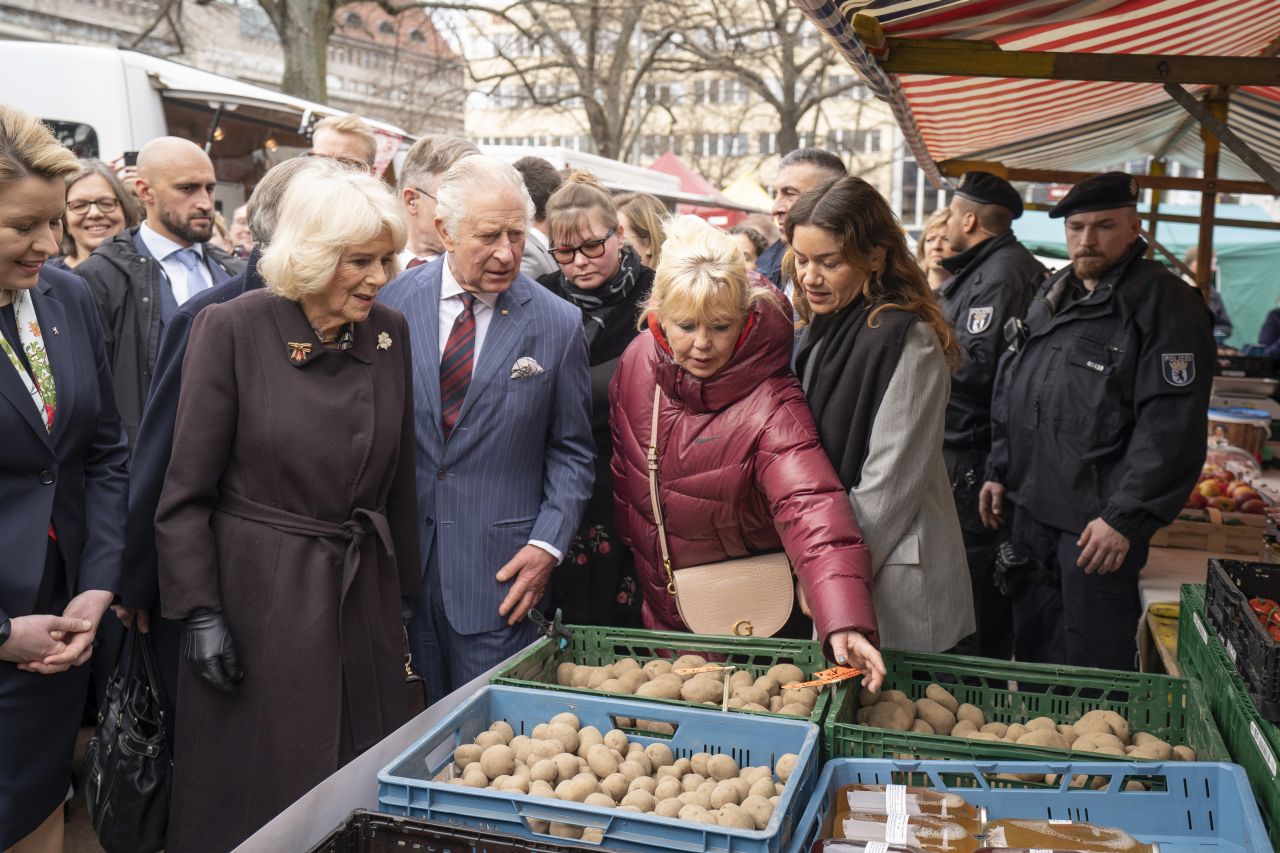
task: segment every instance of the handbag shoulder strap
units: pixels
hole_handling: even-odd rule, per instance
[[[668,579],[667,592],[674,596],[676,592],[659,493],[657,477],[658,465],[657,451],[659,411],[662,394],[660,385],[655,385],[651,423],[651,431],[647,457],[651,502],[658,533],[658,538],[664,569]]]

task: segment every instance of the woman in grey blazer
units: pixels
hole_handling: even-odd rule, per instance
[[[975,629],[974,610],[962,536],[942,455],[942,440],[951,369],[959,364],[960,350],[929,289],[926,278],[907,247],[901,228],[884,198],[860,178],[844,176],[802,195],[790,211],[785,228],[799,293],[798,314],[812,317],[797,356],[797,367],[825,449],[850,496],[872,558],[874,602],[884,648],[939,652],[948,650]]]

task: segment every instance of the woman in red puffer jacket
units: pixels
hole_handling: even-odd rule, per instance
[[[743,257],[731,238],[694,216],[673,220],[646,308],[647,331],[634,340],[623,355],[611,386],[611,422],[617,523],[623,540],[635,553],[645,626],[660,630],[688,630],[668,589],[649,490],[648,457],[655,383],[662,389],[658,423],[658,484],[673,570],[785,549],[807,600],[821,641],[832,659],[864,670],[868,688],[875,689],[883,675],[871,589],[871,564],[848,497],[821,447],[802,389],[789,365],[794,337],[790,311],[780,294],[756,273],[748,274]]]

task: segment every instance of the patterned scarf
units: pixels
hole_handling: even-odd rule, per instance
[[[17,290],[13,292],[13,303],[21,347],[32,370],[29,374],[5,335],[0,335],[0,345],[25,385],[47,429],[52,431],[56,406],[56,389],[47,353],[44,346],[41,330],[30,293],[26,290]]]

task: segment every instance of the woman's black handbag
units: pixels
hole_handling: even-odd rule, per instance
[[[106,853],[149,853],[164,849],[169,810],[172,758],[165,735],[166,720],[160,695],[161,688],[149,638],[136,629],[129,631],[132,639],[129,659],[118,666],[109,683],[96,729],[86,748],[86,793],[91,823]]]

